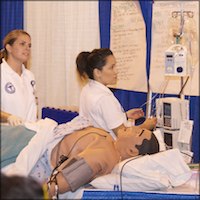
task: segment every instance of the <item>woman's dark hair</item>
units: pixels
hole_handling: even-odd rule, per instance
[[[155,135],[152,132],[152,135],[150,139],[151,140],[144,139],[141,145],[136,145],[137,150],[138,148],[139,154],[140,155],[151,154],[158,153],[159,151],[159,144],[157,139]]]
[[[101,48],[99,49],[95,49],[91,52],[82,52],[77,56],[76,61],[77,69],[81,77],[87,77],[91,79],[94,79],[93,72],[94,69],[96,68],[100,70],[102,70],[103,66],[106,64],[106,60],[107,56],[112,55],[113,55],[112,51],[110,49],[106,48]]]
[[[1,174],[1,199],[32,199],[39,200],[44,199],[44,195],[42,187],[39,182],[38,182],[34,179],[30,177],[16,176],[18,175],[11,176],[7,176],[2,173]]]

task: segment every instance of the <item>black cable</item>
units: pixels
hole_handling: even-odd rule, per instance
[[[180,151],[181,153],[190,157],[191,158],[193,158],[193,156],[191,156],[191,155],[186,153],[182,151]]]
[[[67,156],[68,158],[71,152],[74,148],[78,141],[84,137],[90,134],[96,134],[102,137],[108,137],[95,132],[90,132],[88,133],[84,135],[83,135],[75,141],[68,154]]]
[[[188,75],[187,78],[184,84],[183,84],[179,93],[179,97],[180,96],[183,90],[186,85],[187,81],[188,83],[189,77]]]
[[[57,176],[59,172],[59,170],[54,176],[54,173],[61,164],[68,159],[68,157],[72,151],[79,140],[86,136],[90,134],[96,134],[102,137],[106,137],[104,138],[108,137],[95,132],[88,132],[90,133],[85,133],[87,134],[83,135],[76,140],[70,150],[67,156],[63,155],[60,156],[60,159],[58,163],[54,168],[52,171],[51,175],[50,176],[49,181],[47,181],[47,183],[48,185],[52,183],[53,182],[55,183],[55,187],[58,187],[54,189],[56,190],[57,188],[56,195],[56,199],[59,199],[59,189],[57,180]],[[50,185],[48,188],[49,191],[50,187]],[[61,142],[63,140],[62,138]]]
[[[96,134],[102,137],[108,137],[95,132],[88,132],[90,133],[85,133],[87,134],[83,135],[76,140],[70,150],[68,154],[66,155],[68,156],[62,155],[60,157],[61,159],[60,160],[57,165],[56,165],[52,171],[50,178],[52,176],[54,172],[63,162],[67,160],[70,154],[79,140],[86,136],[90,134]]]
[[[123,169],[125,166],[125,165],[134,160],[143,156],[144,155],[139,155],[141,156],[137,156],[125,162],[121,168],[120,175],[120,189],[121,199],[123,200],[123,196],[122,183],[122,175]]]

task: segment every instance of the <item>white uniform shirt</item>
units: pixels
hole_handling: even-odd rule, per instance
[[[34,96],[35,90],[35,81],[34,76],[32,72],[28,70],[23,66],[22,71],[22,75],[20,76],[9,66],[7,62],[3,59],[3,61],[1,64],[1,111],[2,111],[21,117],[23,120],[28,121],[36,121],[37,115],[37,108],[35,94]]]
[[[80,97],[79,114],[86,117],[90,120],[94,127],[101,128],[102,128],[110,133],[115,140],[116,136],[112,130],[112,129],[116,128],[122,124],[126,124],[127,122],[126,115],[121,105],[117,99],[113,94],[111,90],[102,84],[94,80],[89,80],[89,83],[82,89]]]

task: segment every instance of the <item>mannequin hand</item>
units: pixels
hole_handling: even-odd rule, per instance
[[[149,129],[147,130],[152,130],[156,128],[157,120],[157,118],[155,117],[152,117],[148,118],[144,121],[143,126],[143,127]]]
[[[130,119],[134,119],[135,120],[140,118],[144,116],[144,113],[142,109],[138,108],[134,109],[131,109],[126,112],[128,118]]]
[[[12,126],[16,126],[22,124],[23,122],[22,118],[21,118],[17,116],[12,115],[10,116],[9,116],[7,120],[10,125]]]

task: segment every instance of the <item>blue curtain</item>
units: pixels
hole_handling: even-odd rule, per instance
[[[110,47],[110,30],[111,8],[111,0],[99,0],[99,9],[100,31],[100,35],[101,47]],[[194,153],[194,158],[193,162],[197,163],[200,161],[199,152],[199,134],[200,127],[199,120],[199,96],[197,97],[193,96],[195,97],[186,97],[187,99],[190,98],[190,119],[194,121],[194,125],[192,139],[192,150]],[[140,3],[141,8],[146,28],[147,53],[146,62],[146,70],[147,76],[149,79],[150,66],[151,44],[151,36],[152,16],[153,0],[141,0]],[[148,94],[139,92],[122,90],[118,89],[112,89],[115,95],[118,99],[126,111],[127,109],[139,107],[147,101],[147,95]],[[155,105],[155,101],[153,101],[151,105]],[[164,95],[167,96],[177,96],[175,95]],[[143,107],[143,110],[146,111],[145,107]]]
[[[200,113],[200,97],[198,96],[189,96],[191,97],[186,96],[186,99],[190,99],[190,119],[194,121],[193,129],[192,142],[192,150],[194,153],[194,154],[193,158],[195,163],[199,163],[200,161],[200,143],[199,144],[200,136],[200,121],[199,117]]]
[[[1,24],[0,36],[1,42],[1,49],[3,46],[2,42],[7,33],[14,29],[23,29],[23,28],[24,8],[23,0],[18,0],[14,1],[12,0],[9,0],[5,1],[0,1],[0,6]]]
[[[111,9],[111,0],[106,0],[108,1],[103,0],[99,0],[99,11],[100,31],[100,43],[102,48],[109,48],[110,46],[110,29]],[[112,89],[112,90],[114,94],[118,99],[126,112],[129,109],[133,108],[137,108],[144,104],[146,101],[147,97],[147,93],[141,93],[133,91],[129,91],[117,89]],[[146,111],[146,107],[143,107],[143,110]]]

